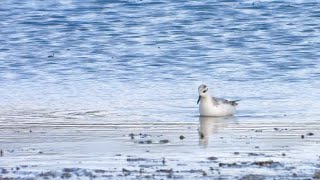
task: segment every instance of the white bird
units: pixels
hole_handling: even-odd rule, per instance
[[[198,90],[199,94],[199,98],[198,99],[197,104],[199,104],[199,108],[200,116],[230,116],[234,114],[236,109],[236,106],[239,104],[236,102],[240,100],[231,101],[224,99],[220,98],[212,97],[209,95],[208,88],[206,85],[203,84],[199,86]],[[200,101],[200,105],[199,103]]]

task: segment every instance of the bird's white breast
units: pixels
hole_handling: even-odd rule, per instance
[[[199,108],[200,116],[226,116],[233,115],[235,111],[235,107],[229,104],[225,104],[221,103],[216,105],[210,100],[212,99],[202,99],[200,103]]]

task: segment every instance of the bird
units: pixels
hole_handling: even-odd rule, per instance
[[[199,110],[200,116],[213,116],[217,117],[226,116],[230,116],[234,115],[236,108],[238,104],[237,102],[241,100],[234,100],[232,101],[221,98],[213,97],[211,97],[208,90],[209,90],[207,86],[203,84],[201,84],[198,88],[199,97],[197,103],[198,105],[199,103]]]

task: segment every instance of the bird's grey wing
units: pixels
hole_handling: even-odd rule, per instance
[[[237,106],[239,104],[237,102],[241,100],[235,100],[231,101],[221,98],[212,97],[213,102],[215,105],[224,104],[229,104],[233,106]]]

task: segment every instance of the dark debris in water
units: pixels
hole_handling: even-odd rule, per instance
[[[151,135],[139,133],[140,138],[144,138],[152,136]]]
[[[310,132],[306,134],[308,135],[306,136],[313,136],[315,134],[311,132]]]
[[[96,173],[106,173],[108,171],[105,170],[97,169],[93,171]]]
[[[218,167],[239,167],[242,166],[236,163],[224,163],[220,162],[218,165],[220,166]]]
[[[268,167],[273,167],[282,166],[282,164],[278,162],[275,162],[271,160],[267,160],[269,161],[257,161],[252,164],[254,165]]]
[[[214,161],[218,159],[219,158],[215,157],[211,156],[213,157],[208,157],[208,160]]]
[[[202,169],[190,169],[192,170],[184,171],[182,172],[193,173],[198,173],[202,175],[204,174],[202,173],[206,172]]]
[[[185,136],[181,135],[180,135],[179,139],[181,140],[185,139]]]
[[[148,161],[148,159],[142,158],[127,158],[127,161],[130,162],[144,161]]]
[[[142,133],[136,134],[130,133],[129,136],[131,139],[135,139],[136,137],[138,138],[142,138],[153,137],[151,135]],[[156,137],[158,137],[162,136],[160,135],[158,136]]]
[[[225,163],[221,162],[218,164],[220,168],[221,167],[238,168],[244,168],[254,166],[265,167],[274,168],[284,166],[281,163],[272,161],[273,160],[269,160],[265,161],[261,161],[247,162],[241,162]]]
[[[125,168],[124,169],[123,167],[122,172],[129,172],[131,171]]]
[[[163,140],[159,140],[159,143],[164,144],[169,143],[169,140],[165,139]]]
[[[136,141],[136,143],[141,144],[152,144],[152,140],[138,140],[140,141]]]
[[[75,172],[79,170],[79,168],[63,168],[62,171],[65,172]]]
[[[160,170],[156,170],[156,172],[163,173],[173,173],[173,169],[158,169]]]
[[[265,156],[265,154],[261,153],[254,153],[250,152],[249,154],[248,152],[248,156]]]
[[[129,136],[131,139],[135,139],[134,138],[135,135],[132,133],[130,133]]]
[[[289,129],[285,128],[274,128],[275,131],[287,131]]]
[[[155,142],[151,140],[143,140],[135,141],[135,143],[142,144],[164,144],[169,143],[169,140],[165,140],[167,139],[163,140],[159,140],[158,142]]]

